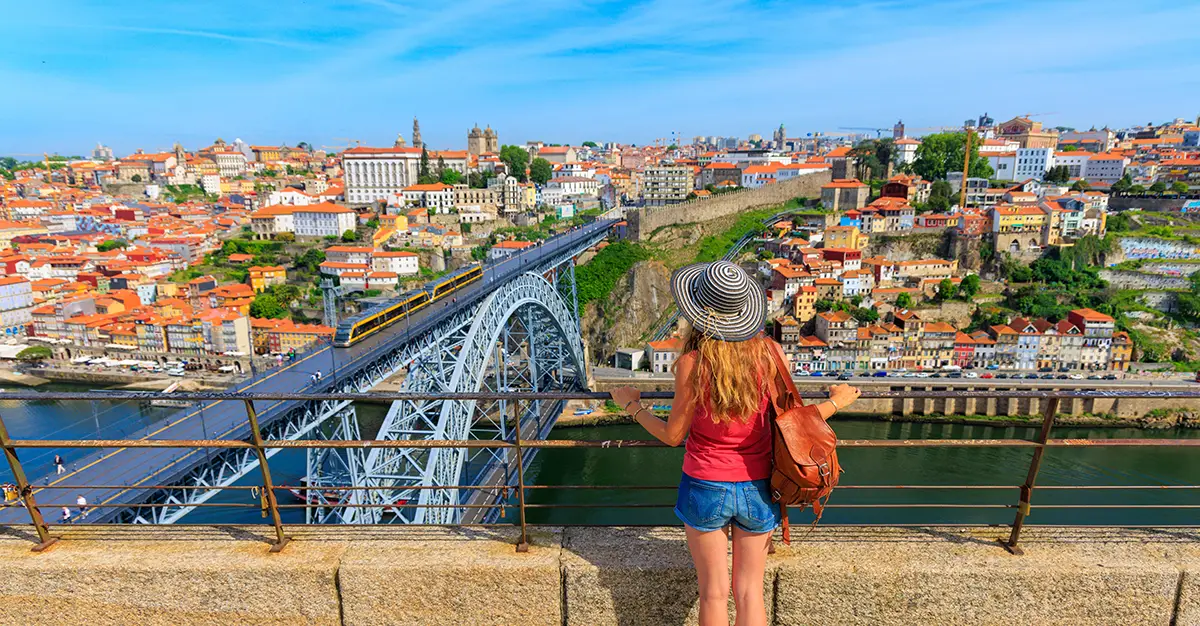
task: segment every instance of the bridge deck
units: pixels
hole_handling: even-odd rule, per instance
[[[486,264],[483,279],[455,293],[456,302],[440,301],[388,330],[348,348],[334,348],[327,344],[275,369],[238,384],[228,391],[280,392],[303,391],[322,391],[334,386],[336,377],[349,375],[370,364],[377,352],[392,350],[428,332],[456,309],[473,305],[506,282],[546,260],[556,258],[606,231],[616,220],[600,220],[548,240],[538,246],[495,263]],[[74,501],[82,494],[90,505],[121,505],[138,503],[154,490],[133,489],[145,485],[168,485],[208,459],[205,449],[142,449],[121,448],[96,450],[80,459],[80,450],[58,451],[75,469],[60,476],[31,477],[39,505],[48,521],[59,521],[58,508],[69,505],[75,521],[80,521]],[[249,439],[249,426],[244,404],[239,401],[216,401],[178,412],[128,437],[132,439],[180,440],[193,439]],[[264,427],[296,406],[296,401],[256,402],[259,421]],[[17,505],[0,510],[0,524],[28,523],[28,515]],[[94,522],[115,516],[117,507],[92,510],[87,521]],[[320,369],[323,379],[313,386],[310,376]],[[79,490],[39,488],[46,486],[79,486]],[[93,488],[88,485],[128,486],[124,488]]]

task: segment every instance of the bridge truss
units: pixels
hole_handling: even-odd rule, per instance
[[[503,284],[476,304],[456,309],[427,332],[402,343],[384,345],[356,359],[353,367],[339,364],[324,391],[365,392],[398,373],[406,373],[402,391],[472,390],[503,391],[547,391],[576,389],[583,385],[583,350],[579,324],[574,265],[575,257],[607,235],[602,232],[572,251],[530,266],[529,271]],[[500,483],[516,468],[501,451],[458,451],[374,450],[370,452],[310,448],[307,459],[309,494],[321,507],[307,509],[307,521],[325,523],[384,521],[402,523],[461,516],[460,490],[450,488],[463,477]],[[524,437],[548,433],[562,403],[539,402],[498,402],[484,406],[471,402],[393,403],[377,436],[382,439],[461,438],[511,439],[513,423],[520,421]],[[258,459],[252,450],[190,450],[182,456],[197,455],[198,462],[175,464],[188,469],[154,481],[175,486],[156,490],[129,507],[112,510],[96,521],[167,524],[176,522],[258,467]],[[296,403],[256,404],[264,439],[361,439],[356,409],[351,402],[315,400]],[[324,486],[378,486],[386,489],[335,494]],[[448,508],[430,509],[393,506],[408,501]],[[249,438],[249,425],[226,435],[230,438]],[[489,502],[498,502],[506,494],[487,492]],[[437,485],[447,488],[416,490],[411,487]],[[275,447],[267,451],[268,458],[280,450]]]
[[[578,319],[572,258],[540,271],[523,274],[483,299],[471,323],[439,336],[437,345],[422,354],[407,371],[402,392],[551,391],[580,389],[584,383],[584,354]],[[445,523],[495,516],[495,509],[462,507],[498,504],[508,495],[503,486],[513,483],[509,478],[517,469],[507,450],[374,448],[365,453],[336,449],[310,451],[309,476],[315,487],[313,495],[324,506],[309,510],[308,521],[316,523]],[[391,440],[418,439],[513,439],[515,427],[528,439],[545,435],[562,409],[562,401],[489,401],[394,401],[375,439]],[[344,493],[321,487],[341,484],[369,487]],[[489,489],[458,489],[463,484],[496,486]]]

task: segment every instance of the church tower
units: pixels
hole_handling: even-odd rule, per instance
[[[478,156],[486,151],[485,143],[483,133],[477,124],[468,132],[467,141],[467,145],[468,153],[472,155]]]
[[[497,133],[488,125],[484,133],[484,152],[494,154],[499,154],[500,150]]]
[[[395,141],[393,145],[394,148],[402,148],[406,147],[406,142],[401,133],[398,133]]]
[[[420,148],[424,147],[421,137],[419,123],[416,117],[414,115],[413,128],[412,139],[412,143],[414,148]]]

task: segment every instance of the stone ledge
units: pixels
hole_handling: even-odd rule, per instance
[[[696,623],[696,586],[682,528],[538,528],[529,553],[516,554],[512,529],[476,529],[288,527],[295,540],[280,554],[268,554],[270,531],[261,527],[78,527],[61,530],[62,540],[44,554],[31,553],[31,532],[21,527],[0,527],[0,607],[0,622],[36,625],[84,622],[91,624],[664,624],[672,626]],[[1011,556],[994,542],[1004,529],[911,529],[822,527],[769,558],[765,590],[773,624],[1170,624],[1200,626],[1200,531],[1028,528],[1023,536],[1024,557]]]

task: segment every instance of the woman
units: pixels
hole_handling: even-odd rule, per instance
[[[664,423],[641,404],[638,390],[625,386],[612,392],[613,399],[654,436],[672,447],[687,441],[675,513],[684,523],[689,548],[698,574],[700,626],[727,625],[727,605],[730,587],[725,527],[732,527],[733,557],[732,583],[738,626],[758,626],[767,624],[763,595],[765,564],[771,535],[781,522],[779,506],[771,502],[769,483],[772,467],[772,435],[769,409],[776,372],[769,350],[783,351],[778,344],[760,334],[765,317],[765,298],[763,292],[740,267],[727,261],[689,265],[672,275],[671,288],[683,320],[683,346],[675,363],[675,397],[669,417]],[[859,391],[848,385],[833,385],[829,400],[817,407],[825,420],[857,399]]]

